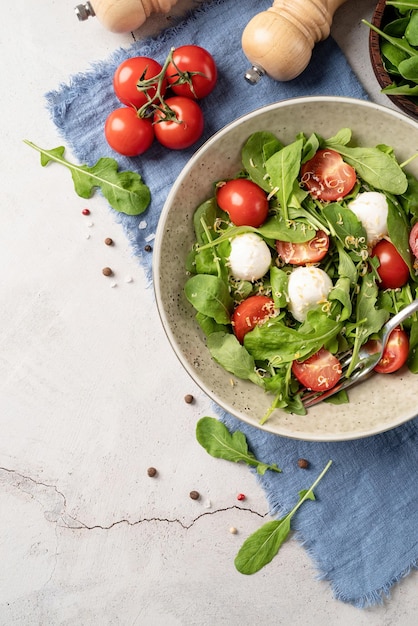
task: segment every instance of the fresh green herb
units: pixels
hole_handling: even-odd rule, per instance
[[[207,417],[203,417],[198,422],[196,428],[196,437],[199,443],[211,456],[234,462],[243,462],[250,466],[255,467],[259,475],[264,475],[267,470],[282,472],[275,464],[266,464],[257,460],[253,454],[248,449],[248,445],[244,433],[238,430],[231,434],[225,425],[215,418]]]
[[[99,159],[95,165],[91,167],[86,165],[75,165],[64,158],[65,147],[61,146],[51,150],[46,150],[25,139],[25,143],[39,152],[41,156],[41,165],[45,166],[52,162],[58,163],[68,168],[71,172],[75,190],[80,197],[88,199],[92,196],[96,188],[100,188],[103,195],[109,203],[111,207],[117,211],[130,215],[138,215],[145,211],[149,204],[151,198],[149,188],[143,183],[140,175],[130,171],[118,171],[118,164],[114,159],[106,157]]]
[[[302,504],[307,500],[315,500],[314,490],[332,464],[331,459],[309,489],[299,492],[299,498],[297,503],[291,511],[285,516],[278,520],[269,521],[247,538],[241,547],[235,559],[235,564],[236,568],[240,573],[248,575],[255,573],[271,562],[278,552],[281,546],[289,535],[291,528],[291,520]]]
[[[390,95],[403,95],[415,99],[418,94],[418,1],[393,1],[387,0],[386,4],[387,24],[381,29],[363,19],[363,23],[380,36],[381,40],[380,48],[383,65],[393,82],[381,91]]]

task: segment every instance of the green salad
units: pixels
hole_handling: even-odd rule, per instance
[[[247,139],[241,152],[242,168],[233,178],[214,182],[213,195],[196,208],[193,219],[196,241],[187,258],[186,297],[196,311],[196,319],[204,334],[212,358],[233,376],[251,381],[272,395],[270,410],[262,418],[262,424],[276,408],[302,415],[307,412],[301,399],[305,390],[324,391],[335,386],[342,376],[350,376],[362,345],[377,338],[387,320],[418,296],[418,181],[397,160],[392,147],[385,145],[370,147],[354,145],[350,128],[343,128],[333,137],[326,139],[314,133],[307,137],[301,132],[287,145],[269,131],[256,132]],[[390,374],[406,364],[411,372],[418,373],[418,320],[415,314],[393,333],[376,371]],[[340,360],[349,351],[353,357],[348,372],[342,374]],[[331,398],[333,402],[348,402],[347,392],[342,391]]]

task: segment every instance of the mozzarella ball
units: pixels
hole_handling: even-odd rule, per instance
[[[231,274],[238,279],[253,281],[257,280],[263,277],[269,269],[271,262],[271,255],[269,247],[265,242],[262,237],[254,233],[245,233],[234,238],[231,242],[231,250],[229,260]]]
[[[301,322],[305,321],[308,311],[320,304],[325,302],[333,285],[329,276],[320,268],[313,266],[302,266],[293,270],[289,277],[288,286],[288,294],[289,302],[288,307],[293,316],[297,321]]]
[[[381,239],[388,234],[387,222],[388,212],[388,206],[386,198],[384,194],[379,192],[366,192],[358,194],[356,198],[349,203],[348,207],[353,211],[360,221],[365,229],[367,234],[367,243],[371,248]]]

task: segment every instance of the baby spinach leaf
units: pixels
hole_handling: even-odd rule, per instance
[[[328,297],[329,301],[337,301],[341,303],[343,307],[339,319],[340,321],[344,321],[350,318],[352,311],[352,304],[350,294],[350,288],[351,282],[348,277],[342,276],[337,281],[330,293]]]
[[[415,273],[412,263],[412,257],[409,244],[409,237],[410,227],[408,219],[399,204],[394,198],[392,202],[388,197],[388,215],[387,219],[388,233],[391,241],[409,268],[412,276],[414,279]]]
[[[280,548],[289,535],[291,528],[291,520],[301,505],[307,500],[315,500],[314,490],[333,462],[330,460],[309,489],[300,491],[298,495],[298,502],[288,514],[280,519],[267,522],[245,540],[238,553],[235,559],[235,567],[240,573],[248,575],[256,573],[271,561],[277,554]]]
[[[270,270],[270,281],[272,293],[272,297],[274,301],[276,308],[280,309],[287,306],[288,277],[287,273],[283,270],[273,265]]]
[[[351,129],[347,128],[341,128],[332,138],[326,139],[323,143],[323,148],[331,148],[335,145],[346,145],[350,142],[352,137],[352,133]]]
[[[137,173],[129,171],[118,171],[118,164],[114,159],[106,157],[99,159],[95,165],[91,167],[86,165],[75,165],[64,158],[65,147],[61,146],[51,150],[44,150],[28,140],[23,141],[41,154],[41,165],[45,166],[52,162],[58,163],[68,168],[71,172],[75,190],[78,195],[83,198],[90,198],[93,194],[95,189],[99,188],[111,207],[117,211],[130,215],[137,215],[145,211],[149,204],[151,197],[149,188],[142,181],[141,176]]]
[[[408,186],[406,175],[396,160],[389,155],[378,148],[356,147],[350,147],[335,144],[333,148],[341,154],[346,162],[353,167],[361,178],[376,189],[382,190],[397,195],[404,193]]]
[[[212,230],[217,216],[217,205],[214,197],[202,203],[195,211],[193,217],[193,224],[196,236],[196,239],[199,244],[207,243],[207,239],[205,225]]]
[[[260,131],[252,134],[243,146],[241,155],[243,166],[247,171],[252,180],[267,192],[271,191],[272,187],[269,179],[266,175],[266,170],[265,163],[268,158],[284,146],[276,137],[273,133],[266,131]]]
[[[198,422],[196,428],[196,437],[201,446],[212,456],[233,462],[243,462],[250,466],[255,467],[258,475],[264,475],[267,470],[274,471],[280,473],[281,471],[276,464],[267,464],[260,461],[249,451],[245,434],[238,430],[232,433],[227,428],[224,424],[215,418],[207,417],[203,417]]]
[[[185,285],[185,294],[188,300],[198,312],[211,317],[219,324],[229,324],[230,320],[230,315],[233,309],[233,301],[230,295],[226,283],[217,276],[206,274],[200,274],[190,277]]]
[[[254,359],[237,339],[233,334],[222,332],[214,332],[207,337],[207,346],[213,359],[226,370],[239,378],[251,381],[260,386],[263,386],[263,380],[256,372]]]
[[[301,162],[301,154],[303,143],[303,139],[299,139],[287,145],[270,157],[266,163],[266,170],[269,175],[272,189],[276,189],[276,194],[283,212],[283,216],[287,221],[288,217],[288,202],[299,174]]]
[[[399,62],[398,69],[401,76],[407,80],[414,82],[418,82],[418,57],[409,57]]]
[[[324,206],[323,210],[323,214],[326,218],[340,241],[346,249],[354,251],[356,254],[361,255],[363,250],[367,250],[367,233],[360,221],[352,210],[335,202]]]

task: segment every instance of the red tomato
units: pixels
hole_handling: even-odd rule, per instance
[[[214,60],[211,54],[201,47],[194,45],[184,45],[174,50],[173,55],[173,61],[168,65],[166,75],[170,86],[172,90],[176,95],[197,99],[205,98],[215,87],[217,80],[217,68]]]
[[[418,221],[412,228],[410,232],[409,239],[409,244],[412,252],[416,259],[418,259]]]
[[[309,263],[317,263],[325,257],[329,248],[329,237],[324,231],[318,230],[312,240],[302,243],[295,243],[277,240],[276,243],[276,250],[283,261],[288,264],[295,265],[305,265]]]
[[[231,320],[234,333],[238,340],[243,343],[245,334],[253,329],[258,324],[263,322],[270,317],[275,312],[274,305],[274,301],[269,297],[261,295],[255,295],[249,297],[238,305],[234,311]]]
[[[339,359],[325,348],[321,348],[319,351],[304,361],[295,360],[292,365],[292,371],[294,375],[303,386],[314,391],[324,391],[333,388],[340,380],[342,373],[341,365]]]
[[[381,359],[374,369],[376,372],[384,374],[394,372],[401,368],[405,363],[408,357],[409,349],[409,339],[407,334],[401,327],[397,327],[391,333]],[[369,340],[366,344],[369,350],[373,349],[375,347],[378,351],[378,342],[374,340]]]
[[[136,156],[142,154],[150,147],[153,142],[154,136],[154,130],[150,120],[138,117],[136,110],[132,107],[122,107],[111,112],[106,120],[104,130],[106,139],[111,148],[120,154],[127,156]]]
[[[372,249],[371,257],[377,256],[380,264],[377,271],[381,281],[378,286],[382,289],[392,289],[399,288],[406,284],[409,278],[409,268],[393,244],[389,241],[383,239]]]
[[[339,153],[333,150],[327,149],[321,149],[316,152],[314,157],[302,165],[301,172],[301,181],[313,197],[325,201],[335,201],[347,195],[354,187],[356,180],[356,173],[354,169],[344,161]]]
[[[221,209],[227,212],[234,225],[239,226],[245,225],[254,227],[256,228],[263,224],[267,217],[269,208],[269,204],[266,193],[255,183],[250,180],[237,178],[226,182],[217,187],[216,199],[218,204]]]
[[[138,90],[137,84],[140,79],[150,79],[159,74],[162,69],[161,65],[156,61],[151,58],[145,57],[133,57],[126,60],[119,65],[114,74],[113,81],[113,85],[116,96],[122,103],[128,106],[142,107],[151,98],[155,95],[158,79],[145,91]],[[164,79],[162,84],[161,95],[165,93],[167,81]],[[149,97],[147,99],[147,92]]]
[[[155,135],[158,141],[167,148],[176,149],[184,149],[189,147],[195,143],[202,135],[204,127],[204,119],[202,110],[194,100],[178,96],[165,100],[166,105],[173,111],[173,119],[170,119],[162,110],[157,110],[154,114],[154,129]]]

